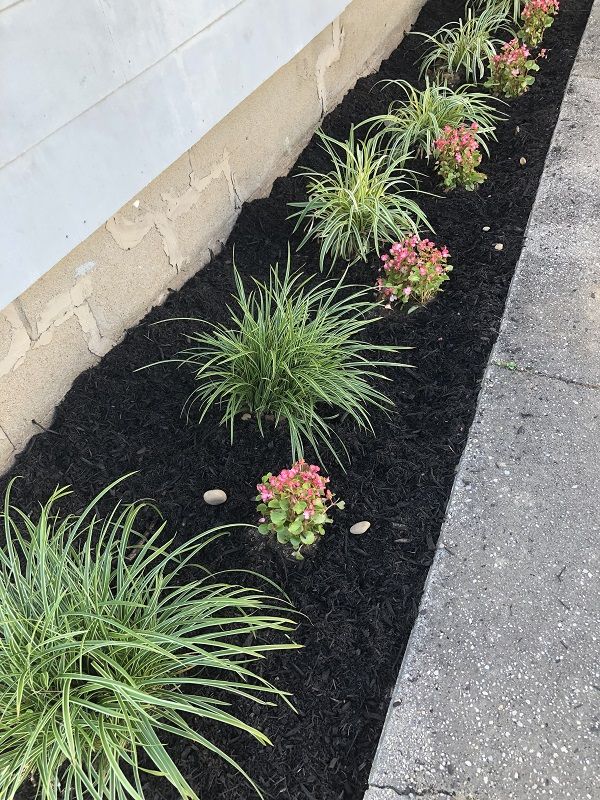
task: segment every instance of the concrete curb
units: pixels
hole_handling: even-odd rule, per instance
[[[596,0],[572,71],[509,296],[499,336],[483,380],[476,415],[458,471],[416,623],[401,668],[372,770],[365,800],[393,800],[413,798],[471,800],[532,800],[538,798],[597,800],[600,796],[600,535],[598,443],[600,436],[600,147],[600,0]]]

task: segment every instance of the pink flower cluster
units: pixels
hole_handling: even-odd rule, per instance
[[[490,78],[484,85],[509,99],[518,97],[528,90],[536,79],[530,73],[540,70],[535,59],[530,57],[531,53],[526,44],[520,42],[516,37],[503,45],[501,52],[493,56],[490,61]],[[545,51],[541,51],[539,57],[545,57]]]
[[[522,18],[527,19],[537,12],[541,12],[545,14],[554,15],[559,12],[559,0],[528,0],[521,14]]]
[[[389,253],[381,256],[382,264],[381,273],[377,280],[376,287],[379,294],[389,306],[398,301],[406,304],[409,300],[422,304],[428,302],[439,290],[442,283],[448,279],[448,274],[453,268],[446,262],[450,254],[446,247],[438,248],[435,243],[428,239],[422,239],[417,235],[413,235],[400,242],[394,243],[391,247]]]
[[[512,74],[516,77],[523,61],[530,57],[530,52],[525,44],[521,44],[517,38],[514,38],[508,42],[505,42],[500,53],[493,56],[491,61],[495,64],[502,64],[509,67],[513,70]]]
[[[435,141],[435,146],[438,151],[443,152],[448,149],[452,149],[452,155],[456,162],[460,163],[465,159],[471,157],[474,151],[478,150],[479,144],[473,133],[478,130],[478,124],[473,122],[468,130],[463,124],[457,128],[453,128],[447,124],[444,128],[444,136],[442,136]]]
[[[317,538],[324,535],[326,525],[333,523],[327,512],[336,507],[341,510],[344,506],[343,501],[335,501],[333,493],[327,488],[329,478],[321,475],[319,466],[307,464],[304,459],[300,459],[289,469],[284,469],[277,475],[267,474],[257,486],[259,492],[257,510],[261,514],[258,529],[261,534],[274,537],[278,543],[291,545],[295,559],[302,560],[302,547],[308,547],[314,544]]]
[[[531,47],[536,47],[541,43],[546,28],[550,27],[553,23],[553,19],[559,10],[559,0],[527,0],[525,5],[521,14],[523,24],[519,34],[524,41]]]
[[[267,503],[279,495],[285,495],[290,504],[294,505],[299,502],[306,502],[306,507],[302,512],[303,517],[308,520],[316,514],[315,503],[324,496],[329,502],[334,496],[326,487],[330,479],[321,475],[319,466],[307,464],[304,459],[300,459],[289,469],[284,469],[277,475],[266,476],[266,482],[256,485],[262,502]],[[264,518],[259,521],[264,522]]]
[[[450,190],[458,187],[462,187],[471,190],[484,180],[486,176],[476,171],[482,159],[479,149],[479,142],[476,135],[478,130],[478,124],[473,122],[468,128],[464,123],[455,128],[448,125],[444,127],[442,135],[435,142],[435,146],[438,170],[446,188]]]

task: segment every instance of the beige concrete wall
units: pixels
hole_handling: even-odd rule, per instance
[[[162,302],[168,289],[178,288],[208,261],[211,251],[217,251],[230,232],[243,201],[268,194],[275,178],[287,172],[325,114],[335,107],[360,76],[374,71],[410,27],[425,0],[353,0],[344,13],[146,188],[0,313],[0,472],[9,466],[14,456],[39,429],[32,421],[49,426],[56,406],[79,373],[95,363],[122,338],[127,328],[139,321],[152,306]]]

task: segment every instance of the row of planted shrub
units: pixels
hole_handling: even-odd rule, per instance
[[[54,509],[66,490],[58,490],[34,518],[11,506],[9,486],[3,512],[4,542],[0,552],[0,800],[11,800],[29,778],[42,800],[143,800],[147,773],[166,777],[184,799],[198,797],[167,752],[161,734],[180,736],[240,767],[203,732],[204,719],[240,729],[268,745],[267,736],[240,720],[231,704],[241,697],[263,703],[289,697],[254,671],[251,665],[275,648],[293,649],[294,613],[275,587],[247,588],[198,569],[195,560],[200,550],[224,531],[209,531],[174,550],[162,540],[163,524],[145,536],[136,528],[139,515],[151,513],[145,502],[116,506],[104,521],[95,517],[96,504],[116,488],[112,483],[77,516],[64,516]],[[321,244],[321,270],[379,255],[382,267],[375,287],[347,287],[344,275],[317,284],[286,268],[273,267],[269,282],[246,291],[236,272],[236,303],[230,325],[190,334],[189,347],[173,359],[194,369],[196,386],[186,405],[202,419],[217,404],[233,438],[238,416],[252,414],[261,433],[266,415],[289,430],[292,466],[276,475],[267,473],[257,487],[259,531],[279,542],[298,557],[323,535],[337,501],[320,469],[301,458],[306,443],[344,463],[345,447],[335,436],[322,409],[341,409],[361,427],[370,429],[369,406],[389,407],[388,398],[370,384],[381,365],[372,355],[396,354],[403,348],[368,345],[359,338],[367,325],[377,324],[376,306],[413,308],[431,301],[450,277],[449,251],[420,235],[430,224],[419,207],[416,175],[406,167],[414,155],[434,162],[444,189],[474,189],[486,178],[478,169],[501,114],[491,95],[475,90],[480,81],[497,96],[512,99],[527,90],[539,65],[527,48],[537,48],[558,10],[558,0],[489,0],[467,9],[465,19],[448,25],[429,37],[422,64],[423,90],[398,80],[390,82],[402,94],[385,115],[358,123],[345,143],[318,133],[333,165],[327,174],[307,170],[307,201],[295,204],[296,225]]]
[[[233,441],[236,420],[243,414],[252,414],[262,435],[265,417],[288,427],[294,480],[268,473],[259,487],[259,531],[290,547],[299,560],[332,520],[326,510],[335,506],[331,492],[322,487],[319,509],[308,497],[316,493],[309,467],[302,458],[307,442],[323,463],[322,451],[343,466],[348,452],[328,421],[334,411],[346,414],[362,429],[371,429],[369,407],[390,408],[388,397],[372,385],[372,378],[381,378],[379,367],[405,367],[395,359],[403,347],[367,344],[359,337],[366,327],[377,322],[379,306],[412,311],[429,303],[448,281],[452,270],[448,248],[422,236],[423,229],[434,230],[418,203],[420,189],[411,162],[417,157],[433,163],[446,194],[457,188],[474,191],[487,177],[478,170],[499,122],[507,117],[499,106],[529,90],[545,51],[540,48],[534,58],[528,47],[539,47],[558,10],[558,0],[479,0],[477,8],[467,6],[464,18],[446,25],[433,34],[415,34],[426,38],[426,47],[421,62],[422,89],[400,79],[385,82],[401,96],[383,114],[354,124],[346,141],[337,141],[320,130],[316,132],[332,166],[328,172],[306,169],[298,174],[307,179],[307,199],[290,204],[297,229],[304,229],[299,249],[312,239],[320,246],[319,270],[342,270],[341,277],[317,283],[292,272],[289,254],[286,267],[273,266],[268,284],[256,282],[248,292],[236,271],[236,309],[229,324],[189,334],[189,346],[170,360],[192,367],[196,385],[185,406],[186,414],[195,413],[201,423],[213,405],[222,410],[221,422],[229,427]],[[375,254],[382,264],[374,286],[349,287],[344,280],[346,268]],[[494,94],[477,90],[480,83]]]

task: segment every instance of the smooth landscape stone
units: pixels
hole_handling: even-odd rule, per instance
[[[361,521],[352,525],[350,529],[350,533],[355,535],[359,535],[363,534],[370,528],[371,524],[369,521]]]
[[[227,494],[223,490],[219,489],[212,489],[204,492],[203,499],[208,505],[215,506],[225,503],[227,500]]]

